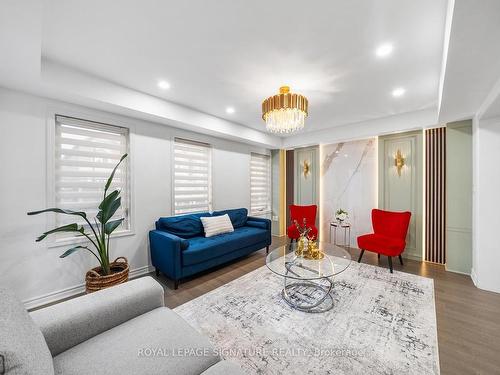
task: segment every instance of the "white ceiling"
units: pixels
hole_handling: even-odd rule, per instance
[[[287,84],[295,91],[306,95],[310,101],[310,116],[305,127],[309,131],[429,108],[437,106],[447,0],[354,0],[316,1],[222,0],[158,1],[49,0],[44,10],[41,44],[43,57],[126,87],[163,98],[259,130],[264,130],[260,109],[262,99],[275,93],[280,85]],[[390,42],[395,46],[392,55],[385,59],[376,59],[374,51],[382,42]],[[171,82],[172,88],[165,92],[155,86],[160,78]],[[392,88],[406,87],[406,95],[396,99],[391,96]],[[230,116],[224,112],[227,106],[234,106],[237,112]]]
[[[472,117],[480,108],[494,88],[500,77],[500,0],[481,0],[480,2],[471,0],[456,0],[454,6],[444,79],[444,84],[439,119],[441,123]],[[500,115],[500,96],[495,105],[492,105],[488,112],[488,116]],[[498,89],[493,94],[498,95]]]

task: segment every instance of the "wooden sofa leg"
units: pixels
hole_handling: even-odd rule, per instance
[[[266,246],[266,254],[269,254],[269,246]]]
[[[160,274],[160,273],[159,269],[155,267],[155,271],[157,278]]]
[[[361,250],[361,252],[358,259],[358,263],[360,263],[361,260],[365,250]]]
[[[379,260],[380,258],[380,254],[378,252],[377,257]]]
[[[177,290],[179,285],[179,280],[174,280],[174,289]]]
[[[399,256],[399,260],[401,265],[404,265],[403,262],[402,256],[400,254]]]
[[[389,265],[390,271],[390,273],[394,273],[393,272],[392,257],[390,256],[388,256]]]

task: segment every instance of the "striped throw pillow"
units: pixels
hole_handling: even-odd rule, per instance
[[[234,229],[228,214],[224,214],[226,215],[207,217],[200,217],[204,228],[205,237],[211,237],[220,234],[232,232],[234,231]]]

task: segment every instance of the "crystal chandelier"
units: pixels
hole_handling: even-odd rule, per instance
[[[308,114],[308,102],[307,98],[299,94],[290,93],[290,89],[287,85],[282,87],[280,87],[279,94],[267,98],[262,104],[262,117],[266,124],[266,128],[269,132],[282,134],[287,133],[292,133],[303,129],[305,120]]]

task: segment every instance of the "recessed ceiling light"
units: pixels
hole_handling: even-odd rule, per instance
[[[392,96],[396,97],[400,97],[404,95],[406,91],[404,88],[397,88],[392,91]]]
[[[165,90],[170,89],[171,86],[170,83],[164,80],[160,80],[158,83],[158,87],[161,89]]]
[[[390,55],[393,50],[393,45],[389,43],[385,43],[381,45],[376,49],[376,55],[379,57],[386,57],[386,56]]]
[[[226,113],[231,114],[235,113],[235,111],[234,107],[227,107],[226,109]]]

